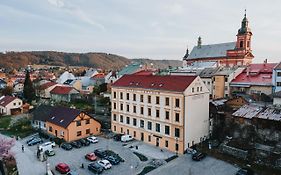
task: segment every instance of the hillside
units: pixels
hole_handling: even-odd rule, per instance
[[[107,69],[107,70],[112,69],[119,69],[132,62],[134,60],[131,60],[122,56],[112,54],[102,53],[71,53],[48,51],[33,51],[31,52],[16,52],[0,53],[0,63],[1,67],[8,68],[17,68],[24,67],[28,65],[36,64],[60,66],[82,66],[98,68]],[[157,60],[141,59],[137,59],[145,64],[149,64],[153,63],[156,68],[165,68],[169,66],[180,66],[182,62],[171,60]]]

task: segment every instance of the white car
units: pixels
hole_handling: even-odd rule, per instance
[[[121,136],[121,141],[123,142],[127,142],[133,140],[133,137],[130,135],[125,135]]]
[[[98,143],[98,141],[97,137],[92,136],[90,137],[89,137],[86,139],[92,143]]]
[[[108,169],[110,169],[112,166],[112,164],[107,160],[102,159],[104,160],[99,160],[97,163],[102,166],[105,170]]]

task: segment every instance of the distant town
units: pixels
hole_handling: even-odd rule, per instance
[[[197,45],[191,50],[187,47],[182,59],[182,66],[177,67],[169,66],[162,69],[141,60],[134,60],[120,69],[108,69],[80,66],[39,65],[33,64],[18,68],[0,67],[0,175],[48,175],[61,174],[76,175],[81,174],[143,175],[164,174],[203,175],[207,174],[220,175],[244,175],[249,174],[274,175],[281,174],[281,62],[270,63],[267,59],[259,63],[253,63],[255,57],[252,51],[251,40],[253,36],[246,13],[242,18],[240,27],[233,42],[213,44],[204,44],[204,38],[198,37]]]

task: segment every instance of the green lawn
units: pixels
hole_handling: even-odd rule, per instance
[[[9,127],[11,120],[11,116],[0,116],[0,128],[4,130],[5,130]]]

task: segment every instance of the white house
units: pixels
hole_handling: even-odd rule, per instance
[[[22,107],[23,103],[21,99],[15,97],[9,96],[4,96],[0,97],[0,114],[3,115],[12,115],[17,114],[22,112]]]
[[[272,80],[273,84],[273,93],[276,92],[277,92],[281,91],[281,62],[275,66],[273,70]]]
[[[24,84],[19,82],[15,84],[14,83],[13,89],[15,93],[18,93],[23,92],[24,86]]]
[[[73,79],[74,81],[75,77],[72,73],[70,73],[67,71],[66,71],[62,74],[61,75],[57,80],[58,85],[59,84],[63,84],[66,80]]]
[[[37,96],[38,96],[42,98],[49,98],[51,97],[50,92],[50,91],[54,89],[58,84],[54,82],[49,82],[45,83],[40,86],[39,87],[39,91],[38,89]]]

